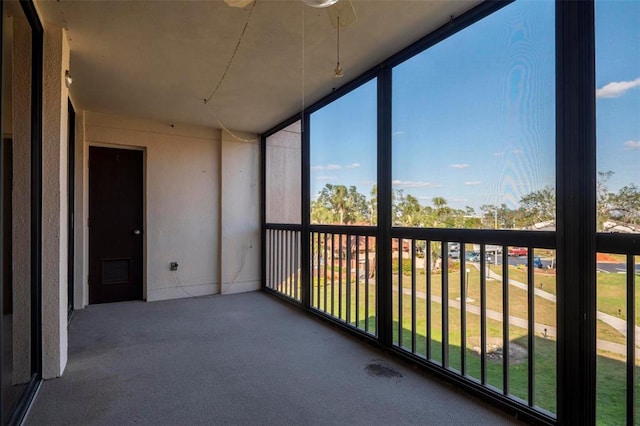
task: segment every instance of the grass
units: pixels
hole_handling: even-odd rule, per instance
[[[427,358],[427,344],[432,362],[442,364],[442,304],[431,301],[431,327],[427,334],[426,299],[419,297],[415,301],[415,330],[412,321],[412,298],[410,294],[402,294],[402,311],[400,311],[399,281],[401,275],[403,289],[411,290],[411,275],[400,274],[395,269],[392,297],[394,344],[421,357]],[[334,272],[332,289],[331,271],[328,269],[327,286],[324,285],[324,276],[314,277],[312,306],[324,310],[326,301],[326,311],[347,323],[364,330],[366,324],[370,333],[376,334],[376,286],[374,278],[370,280],[368,300],[365,296],[364,280],[357,286],[353,283],[347,286],[347,275],[342,275],[342,286],[339,285],[339,276]],[[599,351],[597,355],[597,412],[598,424],[623,424],[626,406],[625,389],[625,356]],[[466,313],[465,348],[462,348],[461,310],[450,305],[448,313],[448,367],[460,371],[463,349],[465,356],[465,375],[473,380],[480,380],[481,359],[478,353],[480,344],[480,317],[470,312]],[[552,413],[556,411],[556,338],[538,333],[534,337],[534,405]],[[509,394],[526,402],[528,395],[528,366],[530,361],[527,355],[528,335],[526,329],[511,325],[509,329],[510,346],[518,351],[510,356],[509,371]],[[611,312],[614,305],[601,307],[600,299],[615,301],[624,287],[624,274],[601,274],[598,281],[599,309]],[[486,383],[498,391],[503,390],[503,359],[497,355],[488,355],[486,361]],[[527,291],[509,285],[509,315],[527,320]],[[535,322],[555,327],[556,307],[554,302],[535,296]],[[487,280],[487,309],[502,313],[502,282],[495,280]],[[488,318],[486,322],[488,351],[502,346],[503,327],[501,322]],[[467,297],[474,299],[467,304],[480,306],[480,277],[478,269],[470,267]],[[626,339],[619,332],[598,320],[597,325],[597,338],[625,345]],[[460,298],[460,271],[448,272],[448,300]],[[431,274],[431,296],[442,296],[442,274]],[[555,274],[540,274],[545,292],[555,293]],[[426,292],[426,274],[417,274],[416,291]],[[521,277],[526,277],[526,272],[515,267],[509,267],[510,278],[519,281]],[[347,287],[350,294],[350,310],[347,318]],[[415,333],[415,346],[412,347],[412,333]],[[368,301],[368,312],[364,311]],[[640,399],[635,403],[640,407]],[[640,387],[636,395],[640,396]]]
[[[599,273],[597,276],[597,308],[598,310],[626,320],[627,316],[626,307],[627,300],[626,291],[626,274],[608,273]],[[640,323],[640,289],[637,289],[635,302],[636,310],[635,320],[636,324]],[[640,281],[637,277],[635,281]]]

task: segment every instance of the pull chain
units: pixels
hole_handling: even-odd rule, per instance
[[[338,13],[337,20],[337,65],[334,71],[334,76],[335,78],[339,78],[343,77],[343,70],[340,66],[340,16]]]

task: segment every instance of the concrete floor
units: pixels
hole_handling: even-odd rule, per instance
[[[305,314],[298,309],[261,292],[234,295],[207,297],[148,303],[130,302],[90,306],[75,313],[69,328],[69,361],[63,377],[44,382],[24,424],[33,425],[195,424],[333,425],[344,424],[378,425],[513,424],[514,420],[445,384],[392,359],[369,345],[347,336],[334,327]]]

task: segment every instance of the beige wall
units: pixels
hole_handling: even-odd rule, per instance
[[[88,145],[94,145],[141,149],[145,150],[145,227],[144,231],[146,264],[144,297],[149,301],[215,294],[220,292],[219,240],[220,160],[220,144],[219,131],[213,129],[152,121],[85,111],[84,118],[85,149],[82,153],[84,164],[82,169],[84,186],[83,202],[85,206],[82,227],[86,229],[87,182],[87,167]],[[85,273],[79,291],[83,293],[83,303],[88,301],[88,286]],[[177,274],[169,270],[169,263],[176,260],[179,264]],[[84,242],[84,257],[89,256]]]
[[[62,29],[46,25],[45,30],[43,121],[43,259],[42,265],[43,307],[43,376],[48,379],[63,374],[67,359],[67,273],[74,273],[74,308],[81,309],[88,304],[88,154],[90,145],[144,150],[144,196],[145,214],[144,237],[144,297],[147,301],[256,290],[260,288],[260,155],[257,135],[237,135],[215,129],[142,119],[76,109],[75,220],[75,252],[74,271],[67,271],[68,228],[67,159],[67,100],[70,93],[64,84],[64,71],[69,68],[69,49],[66,35]],[[29,339],[27,328],[16,330],[18,336]],[[180,263],[177,273],[170,271],[169,264],[173,261]],[[28,368],[28,358],[22,357],[22,364]],[[28,317],[29,311],[26,306],[20,312]],[[17,296],[27,301],[27,293]]]
[[[255,135],[230,133],[225,131],[222,134],[222,194],[221,205],[222,209],[221,266],[222,294],[257,290],[260,288],[261,271],[260,264],[260,161],[259,144]]]
[[[60,27],[45,24],[43,76],[43,91],[42,184],[42,333],[43,377],[48,378],[60,376],[64,370],[67,360],[67,308],[68,210],[67,167],[68,110],[67,105],[69,93],[64,80],[65,71],[69,68],[69,48],[66,35]]]
[[[271,223],[301,224],[301,126],[299,121],[267,138],[266,163],[266,222]]]

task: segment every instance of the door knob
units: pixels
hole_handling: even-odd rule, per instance
[[[141,231],[137,229],[133,231],[133,234],[136,235],[140,235],[141,233]]]

